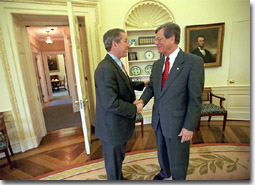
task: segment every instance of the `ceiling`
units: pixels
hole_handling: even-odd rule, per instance
[[[46,31],[50,31],[49,36],[54,40],[63,39],[63,33],[69,25],[68,20],[68,16],[58,15],[38,15],[20,14],[13,14],[14,18],[19,22],[26,26],[27,28],[28,33],[35,37],[37,39],[41,41],[46,39],[47,33]]]
[[[65,27],[28,27],[27,30],[29,34],[30,34],[38,40],[41,41],[41,40],[45,40],[47,36],[47,32],[45,31],[49,31],[49,36],[54,40],[62,40],[63,38],[63,32],[64,28],[67,28]]]

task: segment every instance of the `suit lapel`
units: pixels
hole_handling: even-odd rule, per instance
[[[161,93],[161,95],[165,92],[167,88],[171,85],[174,80],[182,70],[183,69],[183,65],[182,65],[184,62],[183,56],[183,52],[184,51],[180,50],[175,60],[174,64],[171,69],[166,81],[163,89]],[[162,83],[161,81],[160,85]]]
[[[135,92],[134,91],[132,86],[130,82],[127,78],[127,77],[123,71],[122,70],[112,58],[112,57],[107,54],[106,58],[107,56],[107,58],[117,70],[120,76],[124,81],[131,93]]]

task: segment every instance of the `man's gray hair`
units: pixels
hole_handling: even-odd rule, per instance
[[[175,43],[178,44],[179,44],[180,40],[180,29],[179,25],[176,24],[171,22],[168,22],[158,27],[155,32],[156,33],[163,28],[164,28],[164,36],[167,38],[171,38],[169,37],[175,36]]]
[[[105,49],[108,51],[110,51],[112,47],[112,42],[114,41],[118,43],[119,43],[121,39],[121,32],[125,33],[126,32],[122,29],[116,28],[115,29],[111,29],[106,32],[103,37],[103,41],[105,46]]]

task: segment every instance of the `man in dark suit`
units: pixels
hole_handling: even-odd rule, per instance
[[[164,55],[164,57],[156,61],[153,65],[152,72],[148,86],[143,93],[138,102],[143,102],[145,106],[151,98],[154,97],[154,101],[152,117],[152,126],[155,131],[157,143],[158,158],[161,169],[160,173],[155,176],[153,180],[162,180],[171,176],[173,180],[185,180],[189,162],[189,153],[190,141],[192,137],[200,116],[202,103],[202,95],[204,84],[204,68],[202,58],[192,54],[183,52],[178,46],[180,39],[180,27],[176,24],[168,22],[157,28],[155,40],[159,53]]]
[[[196,55],[202,57],[204,61],[204,63],[208,63],[215,62],[215,58],[214,60],[211,54],[209,50],[208,52],[208,50],[204,48],[205,44],[205,37],[203,36],[198,36],[197,39],[197,43],[198,47],[194,50],[191,53]]]
[[[123,180],[122,167],[122,163],[125,157],[125,150],[126,142],[132,137],[135,125],[135,121],[136,113],[140,113],[142,110],[142,104],[132,104],[135,100],[135,94],[134,90],[143,90],[144,86],[148,85],[148,81],[144,82],[131,82],[120,59],[122,57],[127,56],[127,52],[129,45],[125,32],[121,29],[111,29],[105,33],[103,38],[105,47],[108,52],[104,59],[98,65],[94,75],[96,92],[96,113],[95,134],[102,142],[106,171],[108,180]]]

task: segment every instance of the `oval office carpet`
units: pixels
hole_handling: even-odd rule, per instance
[[[190,157],[190,161],[188,171],[187,180],[250,180],[250,146],[246,144],[235,145],[227,143],[229,144],[214,144],[210,145],[206,144],[197,144],[191,146]],[[123,176],[129,180],[152,180],[154,176],[158,173],[160,169],[158,164],[156,148],[151,150],[139,151],[125,154],[126,156],[123,167]],[[104,166],[104,160],[102,159],[92,161],[73,166],[46,174],[39,176],[30,180],[106,180],[106,174]]]
[[[60,129],[65,128],[73,127],[75,126],[79,126],[82,124],[80,114],[80,112],[76,112],[76,113],[73,112],[72,103],[72,99],[70,98],[68,99],[54,100],[50,105],[50,106],[46,108],[46,109],[43,113],[44,115],[45,123],[47,131],[51,131]]]

